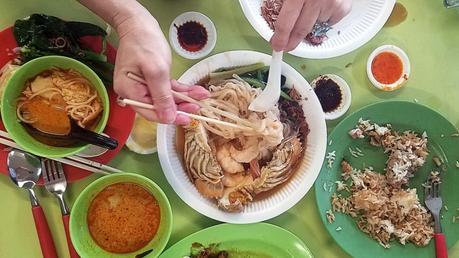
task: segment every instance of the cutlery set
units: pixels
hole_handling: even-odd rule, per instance
[[[64,195],[67,184],[62,164],[53,160],[45,159],[41,159],[29,153],[18,150],[11,150],[8,155],[7,164],[10,177],[17,186],[28,191],[32,207],[32,211],[43,257],[46,258],[54,258],[58,257],[52,236],[46,218],[33,189],[42,175],[45,183],[45,188],[57,198],[61,209],[63,222],[67,240],[70,256],[71,258],[75,258],[79,257],[72,244],[70,239],[69,226],[69,220],[70,212],[64,200]]]

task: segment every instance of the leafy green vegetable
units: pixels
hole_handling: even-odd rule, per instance
[[[225,258],[229,257],[228,251],[220,250],[219,251],[218,244],[213,243],[208,245],[207,247],[199,243],[194,242],[196,243],[193,243],[190,249],[190,258]]]
[[[84,36],[102,36],[105,45],[106,32],[101,28],[93,24],[73,21],[68,22],[55,17],[42,14],[34,14],[24,19],[16,20],[13,31],[15,38],[20,47],[20,58],[25,62],[42,56],[53,55],[62,55],[76,59],[84,63],[93,69],[104,82],[107,86],[112,83],[114,65],[107,63],[107,58],[104,53],[98,53],[82,47],[80,43],[80,38]]]
[[[264,89],[266,85],[266,82],[262,81],[257,78],[254,78],[245,76],[241,76],[240,78],[245,81],[253,87],[257,88],[261,88]],[[288,94],[282,90],[281,91],[281,97],[282,97],[288,100],[293,100]]]
[[[239,75],[247,73],[252,71],[256,71],[256,70],[264,67],[265,65],[262,63],[255,63],[255,64],[244,66],[238,67],[223,71],[221,70],[218,72],[214,72],[210,73],[209,78],[209,83],[211,84],[216,82],[219,81],[232,78],[234,74]]]

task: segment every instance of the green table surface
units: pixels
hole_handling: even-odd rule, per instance
[[[442,0],[400,0],[408,11],[408,18],[398,26],[384,28],[369,42],[357,50],[341,57],[324,60],[310,60],[286,55],[284,61],[296,68],[309,82],[319,74],[332,73],[340,75],[348,82],[352,89],[353,101],[349,112],[375,102],[391,99],[418,101],[439,111],[457,127],[459,123],[459,90],[459,11],[455,9],[444,9]],[[169,25],[176,16],[185,11],[199,11],[210,17],[216,25],[218,36],[218,41],[212,54],[230,50],[247,49],[270,53],[270,47],[249,24],[236,0],[145,0],[141,3],[157,18],[167,36]],[[10,258],[41,257],[40,249],[26,192],[18,190],[7,177],[2,175],[0,179],[0,257]],[[186,205],[175,193],[166,180],[161,169],[157,155],[138,155],[124,149],[109,165],[128,171],[141,174],[150,178],[162,187],[169,199],[172,206],[174,217],[173,231],[168,246],[172,245],[184,237],[199,230],[220,223],[201,215]],[[283,214],[266,222],[278,225],[289,230],[301,238],[316,257],[349,257],[327,233],[320,220],[315,201],[314,191],[311,190],[298,204]],[[373,49],[383,44],[394,44],[404,49],[410,58],[412,67],[412,75],[406,86],[397,92],[387,93],[376,90],[370,85],[365,72],[367,59]],[[68,20],[81,20],[95,23],[103,26],[104,22],[73,0],[20,0],[0,0],[0,28],[10,26],[16,19],[38,12],[59,16]],[[57,200],[43,189],[38,188],[38,196],[50,225],[60,257],[68,257],[66,242]],[[85,179],[70,185],[66,194],[70,206],[79,193],[98,176],[93,175]],[[175,79],[197,61],[185,60],[174,53],[173,60],[172,74]],[[459,243],[449,250],[451,257],[459,257]],[[327,123],[329,132],[336,125],[337,121]],[[110,40],[116,44],[116,35],[111,35]]]

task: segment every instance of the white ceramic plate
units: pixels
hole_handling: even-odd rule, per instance
[[[304,41],[294,50],[289,53],[300,57],[307,58],[322,59],[340,56],[348,53],[360,47],[372,39],[383,26],[390,15],[396,1],[394,0],[353,0],[352,10],[346,17],[333,27],[327,34],[329,38],[320,45],[313,46]],[[267,22],[261,15],[261,5],[264,0],[239,0],[243,11],[250,23],[255,29],[265,40],[269,41],[273,33]]]
[[[241,213],[231,213],[220,210],[214,201],[201,196],[189,179],[176,149],[176,127],[172,125],[159,125],[157,133],[158,147],[158,153],[162,168],[169,183],[182,200],[198,212],[210,218],[224,222],[240,224],[260,222],[274,217],[288,210],[302,199],[312,186],[318,175],[325,154],[327,133],[324,115],[317,97],[307,81],[295,70],[287,64],[282,63],[282,72],[287,78],[286,85],[292,85],[306,99],[302,104],[310,129],[310,133],[307,138],[307,145],[304,159],[298,170],[291,179],[270,196],[247,205]],[[223,67],[246,65],[261,62],[269,64],[272,56],[252,51],[231,51],[218,54],[205,59],[194,65],[181,76],[179,82],[194,84],[211,72]]]

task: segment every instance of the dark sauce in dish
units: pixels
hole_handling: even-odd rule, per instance
[[[340,88],[338,84],[330,78],[326,77],[321,77],[316,83],[314,90],[321,104],[322,108],[324,112],[330,112],[336,110],[340,105],[343,99],[342,93]]]
[[[177,34],[179,43],[181,47],[188,51],[192,52],[196,52],[202,49],[207,44],[208,38],[208,34],[206,28],[200,23],[193,21],[189,21],[179,26],[175,24],[174,25],[177,30]]]

